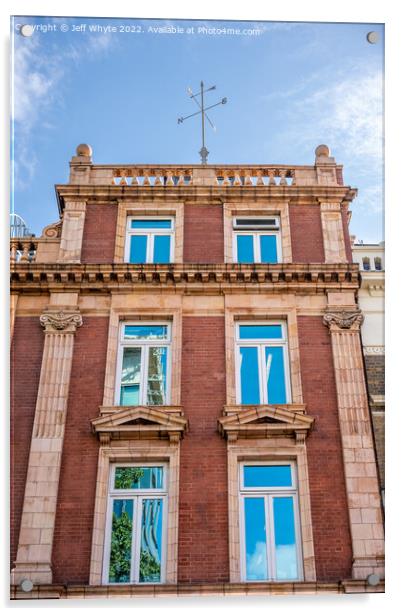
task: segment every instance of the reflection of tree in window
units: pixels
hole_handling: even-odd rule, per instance
[[[140,569],[140,582],[156,582],[160,580],[161,566],[161,521],[162,501],[159,499],[145,499],[143,503],[141,538]]]
[[[110,556],[109,579],[110,583],[128,583],[130,580],[131,558],[133,503],[132,500],[115,500],[113,509],[111,547]]]

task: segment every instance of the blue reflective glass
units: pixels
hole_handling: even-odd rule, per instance
[[[244,498],[245,529],[246,563],[246,579],[250,581],[267,579],[267,562],[266,539],[265,506],[265,502],[264,498]]]
[[[293,580],[298,578],[298,574],[296,545],[294,515],[294,506],[292,497],[273,497],[274,524],[276,567],[276,579],[281,580]]]
[[[171,229],[172,221],[170,220],[148,220],[145,219],[141,220],[131,220],[131,228],[136,229]]]
[[[163,487],[163,467],[150,467],[142,466],[140,467],[117,467],[115,473],[114,489],[159,489]]]
[[[284,351],[283,347],[266,347],[265,350],[267,384],[267,398],[268,404],[285,404],[287,400],[286,391],[284,359]]]
[[[167,367],[167,347],[151,347],[149,350],[148,373],[147,394],[148,404],[161,405],[166,404],[166,389]]]
[[[253,235],[237,235],[237,263],[254,263]]]
[[[261,465],[246,465],[243,469],[243,477],[244,487],[250,488],[253,487],[292,487],[291,466],[289,465],[276,465],[278,466],[268,465],[265,466]]]
[[[147,243],[148,239],[146,235],[131,235],[130,252],[130,256],[129,263],[146,263]]]
[[[126,325],[124,329],[124,337],[131,339],[167,339],[167,325]]]
[[[109,571],[109,583],[130,583],[131,561],[132,533],[133,523],[133,501],[124,499],[122,500],[114,500],[113,504],[111,542],[110,550]]]
[[[169,236],[156,235],[154,238],[154,246],[153,263],[170,263],[170,244],[171,238]]]
[[[260,235],[260,243],[261,263],[277,263],[277,239],[275,235]]]
[[[241,404],[260,404],[258,358],[258,347],[240,347],[240,362],[241,400]]]
[[[134,406],[139,404],[139,385],[134,385],[130,386],[122,386],[120,396],[120,406]]]
[[[240,339],[282,339],[282,325],[239,325],[239,335]]]
[[[140,550],[139,581],[150,583],[160,582],[161,578],[162,542],[162,531],[163,501],[160,499],[143,499],[142,504],[141,545]]]

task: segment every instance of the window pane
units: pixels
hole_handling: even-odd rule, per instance
[[[109,583],[130,583],[131,561],[132,531],[133,521],[133,500],[123,500],[114,500],[113,504],[111,545],[109,569]]]
[[[136,229],[161,229],[159,228],[167,229],[171,229],[172,220],[147,220],[144,219],[140,220],[131,220],[131,228]]]
[[[259,383],[258,358],[258,347],[240,347],[240,363],[241,399],[241,404],[259,404],[260,400]]]
[[[168,335],[168,325],[126,325],[124,329],[124,337],[131,339],[167,339]]]
[[[267,388],[267,396],[268,404],[283,404],[287,402],[286,391],[284,361],[284,351],[283,347],[266,347],[265,350],[266,368]]]
[[[270,465],[265,466],[261,465],[250,466],[246,465],[243,470],[243,475],[244,487],[292,487],[291,466],[289,465],[280,465],[276,466]]]
[[[120,404],[123,405],[137,405],[139,402],[139,389],[141,365],[141,348],[131,348],[127,347],[124,348],[122,368]]]
[[[293,580],[298,578],[297,558],[295,532],[293,497],[273,497],[274,524],[275,543],[276,563],[276,578],[279,580]]]
[[[151,347],[149,350],[149,356],[148,377],[147,392],[148,404],[162,405],[166,403],[166,386],[167,364],[167,347]]]
[[[142,504],[141,546],[140,554],[139,581],[151,583],[160,582],[161,575],[162,527],[163,501],[160,499],[143,499]]]
[[[146,263],[147,244],[148,238],[146,235],[132,235],[130,243],[130,256],[129,263]]]
[[[265,513],[265,498],[244,498],[245,518],[245,535],[246,557],[246,579],[250,581],[267,579],[267,563],[266,540]]]
[[[253,239],[253,235],[237,235],[237,263],[253,263],[254,261]]]
[[[170,263],[170,244],[171,238],[168,236],[156,235],[158,236],[154,236],[154,246],[153,263]]]
[[[239,335],[240,339],[282,339],[282,325],[239,325]]]
[[[115,472],[114,489],[159,489],[163,488],[163,467],[117,467]]]
[[[260,235],[260,244],[261,262],[266,263],[277,263],[277,239],[275,235]]]

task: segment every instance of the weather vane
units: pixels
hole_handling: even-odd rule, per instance
[[[185,120],[200,114],[202,119],[202,147],[199,152],[202,164],[207,165],[207,157],[209,153],[205,145],[205,116],[212,128],[216,131],[216,129],[206,112],[210,109],[219,105],[227,103],[227,97],[222,98],[219,102],[205,108],[204,105],[204,93],[216,89],[215,85],[204,90],[204,84],[202,80],[200,84],[201,90],[197,93],[195,95],[189,87],[187,92],[197,105],[200,110],[185,117],[178,118],[178,124],[182,124]],[[201,101],[198,100],[197,96],[201,96]]]

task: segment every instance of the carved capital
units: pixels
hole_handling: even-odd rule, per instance
[[[75,332],[77,328],[82,325],[82,316],[77,312],[68,312],[61,311],[57,312],[46,312],[40,316],[40,324],[44,327],[46,332],[60,333],[61,332]]]
[[[332,312],[326,313],[323,317],[323,323],[331,330],[345,329],[354,331],[359,330],[363,322],[364,318],[360,310],[354,311],[344,311]]]

